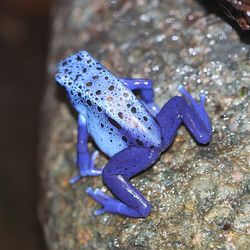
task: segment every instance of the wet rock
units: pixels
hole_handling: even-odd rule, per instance
[[[54,13],[53,32],[49,62],[49,82],[43,108],[45,114],[42,137],[43,168],[41,174],[44,190],[43,208],[40,214],[48,244],[51,249],[215,249],[248,249],[250,242],[249,201],[250,179],[250,112],[249,108],[250,82],[250,49],[248,45],[241,42],[236,32],[226,23],[214,15],[207,15],[205,11],[197,2],[189,0],[163,1],[153,0],[121,1],[106,1],[75,0],[71,1],[61,1]],[[179,131],[174,143],[168,151],[164,152],[159,160],[152,168],[132,179],[132,183],[140,190],[153,205],[153,210],[149,217],[144,219],[132,219],[109,214],[94,216],[93,211],[100,207],[84,193],[88,186],[108,191],[102,182],[100,177],[86,178],[72,188],[67,182],[76,172],[75,163],[76,115],[65,98],[65,93],[60,91],[53,79],[57,61],[74,52],[82,49],[87,50],[104,63],[115,75],[152,78],[155,83],[156,102],[161,106],[170,98],[178,93],[177,86],[182,82],[195,97],[199,98],[199,91],[207,95],[206,107],[211,117],[214,131],[211,143],[205,147],[197,145],[183,126]],[[102,166],[108,160],[103,154],[97,158],[96,166]],[[92,150],[96,148],[90,141],[89,145]]]

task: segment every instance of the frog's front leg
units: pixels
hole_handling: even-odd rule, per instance
[[[85,117],[83,115],[79,115],[78,118],[78,128],[77,149],[77,165],[79,170],[79,174],[71,179],[69,183],[73,184],[79,180],[83,177],[88,176],[96,176],[101,175],[102,171],[101,169],[95,169],[94,166],[94,162],[96,157],[98,153],[98,151],[96,151],[91,155],[88,150],[87,143],[88,136]]]
[[[149,79],[138,78],[132,79],[134,78],[119,78],[124,84],[127,87],[131,90],[133,91],[135,90],[139,90],[142,98],[141,100],[148,110],[154,117],[160,110],[156,103],[154,102],[154,98],[153,81]]]
[[[103,180],[104,182],[110,190],[118,199],[112,198],[102,192],[98,189],[94,190],[91,187],[86,190],[88,194],[104,207],[94,213],[97,215],[106,212],[116,214],[132,217],[147,217],[151,210],[151,206],[147,200],[143,196],[129,181],[130,178],[139,173],[143,171],[149,167],[158,159],[159,155],[159,151],[142,148],[130,147],[123,150],[112,157],[108,163],[104,168],[103,173]]]
[[[187,91],[180,85],[179,90],[185,97],[176,96],[170,99],[163,107],[159,113],[156,118],[161,128],[162,133],[163,137],[163,149],[166,149],[172,142],[177,132],[178,127],[183,123],[194,138],[198,143],[204,144],[208,143],[211,139],[212,135],[212,131],[211,124],[210,120],[204,106],[205,100],[205,96],[203,95],[200,96],[202,102],[197,103]]]

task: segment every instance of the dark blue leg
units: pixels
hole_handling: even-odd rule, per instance
[[[105,167],[103,171],[103,180],[104,182],[110,190],[118,199],[112,198],[97,189],[88,188],[87,193],[99,203],[104,207],[94,213],[97,215],[106,212],[111,213],[118,214],[131,217],[147,217],[151,210],[151,206],[149,203],[142,195],[129,181],[130,178],[148,168],[157,160],[159,156],[159,152],[148,149],[132,147],[133,148],[127,148],[113,156]]]
[[[154,99],[153,81],[148,79],[136,78],[135,79],[131,78],[119,78],[124,84],[127,87],[131,90],[133,91],[136,90],[140,90],[140,94],[142,98],[141,100],[151,114],[155,116],[160,110],[158,106],[155,104]]]
[[[77,165],[79,169],[79,174],[71,179],[69,183],[73,184],[85,176],[97,176],[102,174],[102,170],[100,169],[95,169],[94,166],[94,162],[98,153],[96,150],[91,156],[88,150],[87,144],[88,134],[87,135],[86,121],[85,117],[79,114],[78,119],[78,131],[77,152]]]
[[[183,97],[176,96],[170,99],[163,107],[160,112],[156,117],[157,120],[160,125],[162,131],[163,137],[163,141],[164,149],[168,147],[172,142],[177,132],[178,127],[183,123],[194,138],[198,143],[204,144],[208,143],[211,139],[212,135],[212,130],[210,120],[204,107],[205,97],[201,95],[201,103],[197,103],[191,96],[183,87],[179,87],[179,91],[185,96]]]
[[[178,88],[179,91],[191,105],[196,111],[199,115],[205,125],[207,129],[207,130],[211,130],[211,123],[207,113],[205,109],[205,101],[206,99],[204,94],[200,94],[200,101],[199,105],[185,89],[181,84]]]

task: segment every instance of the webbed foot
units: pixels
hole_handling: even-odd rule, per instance
[[[90,162],[90,166],[86,168],[87,167],[80,168],[79,170],[79,174],[76,176],[70,179],[69,183],[72,184],[74,184],[80,180],[81,178],[89,176],[100,176],[102,174],[103,166],[101,169],[97,169],[94,167],[95,163],[95,160],[99,153],[100,152],[96,150],[96,152],[95,150],[91,156]]]
[[[128,207],[127,205],[117,199],[111,197],[107,195],[98,189],[98,188],[94,190],[93,188],[89,187],[86,189],[86,193],[91,197],[98,203],[103,206],[101,209],[99,209],[94,212],[95,215],[99,215],[105,213],[110,213],[123,215],[131,217],[141,217],[141,215],[133,209]]]

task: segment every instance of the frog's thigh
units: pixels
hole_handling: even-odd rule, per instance
[[[129,207],[138,212],[142,217],[146,217],[150,212],[151,206],[147,200],[143,196],[129,181],[130,178],[148,168],[157,160],[159,156],[159,151],[142,148],[130,147],[132,148],[127,148],[113,156],[105,167],[103,171],[103,181],[117,198]]]

